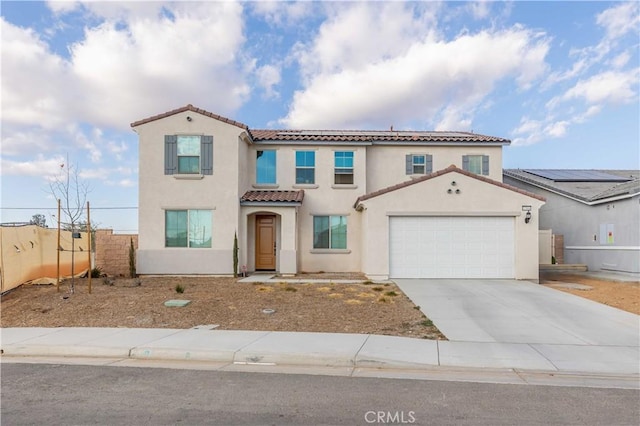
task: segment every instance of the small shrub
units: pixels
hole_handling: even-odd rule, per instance
[[[374,284],[372,280],[366,280],[361,283],[365,285],[370,285]]]
[[[114,286],[114,280],[108,277],[104,277],[103,280],[103,285],[112,286]]]
[[[555,256],[552,256],[551,263],[555,265],[557,262]]]
[[[130,238],[129,257],[129,277],[134,279],[137,275],[136,270],[135,249],[134,245],[133,240],[134,239]]]
[[[394,291],[389,291],[384,294],[387,296],[394,297],[399,295]]]
[[[421,306],[414,306],[413,309],[418,310],[422,309],[419,307]]]
[[[298,291],[297,288],[289,286],[284,289],[284,290],[290,292],[296,292]]]
[[[386,297],[382,296],[377,299],[377,301],[380,303],[389,303],[390,301],[391,300]]]
[[[95,267],[91,269],[90,274],[91,278],[98,278],[102,276],[102,269],[98,267]]]
[[[373,287],[372,290],[378,292],[382,292],[384,290],[383,287]]]
[[[180,294],[184,293],[185,289],[185,287],[180,284],[177,284],[175,287],[175,291]]]
[[[140,280],[139,278],[135,280],[135,285],[137,286],[141,286],[142,284],[141,278]]]
[[[425,320],[423,320],[420,324],[423,326],[427,327],[431,327],[433,326],[433,322],[431,320],[427,319]]]

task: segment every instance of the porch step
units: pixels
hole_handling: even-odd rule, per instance
[[[276,275],[274,274],[254,274],[240,280],[238,281],[241,282],[266,282],[268,281]]]

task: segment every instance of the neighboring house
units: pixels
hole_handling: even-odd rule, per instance
[[[363,272],[372,278],[403,277],[538,279],[538,211],[544,202],[543,197],[502,184],[502,149],[509,140],[465,132],[261,130],[249,129],[246,125],[189,105],[130,124],[139,136],[139,242],[137,271],[141,274],[231,274],[234,233],[238,235],[240,264],[249,271],[266,270],[289,274],[300,272]]]
[[[544,169],[518,170],[506,169],[504,173],[504,182],[544,196],[547,200],[546,205],[540,209],[540,229],[552,229],[553,233],[563,235],[565,248],[564,255],[565,263],[573,263],[586,264],[590,270],[607,270],[640,273],[640,170],[554,170]]]

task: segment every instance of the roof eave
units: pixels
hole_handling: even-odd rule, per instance
[[[297,201],[293,202],[291,201],[286,202],[264,201],[240,201],[240,205],[243,206],[266,207],[293,207],[302,205],[302,201]]]

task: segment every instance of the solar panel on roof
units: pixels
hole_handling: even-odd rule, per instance
[[[593,182],[628,182],[630,179],[622,177],[596,170],[572,170],[550,169],[534,169],[532,170],[524,170],[528,173],[557,182],[580,182],[584,181]]]

